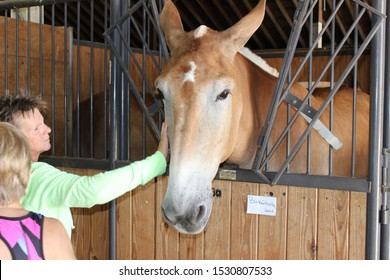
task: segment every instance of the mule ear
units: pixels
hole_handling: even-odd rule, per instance
[[[221,37],[226,39],[223,39],[225,46],[227,46],[230,53],[233,58],[237,52],[241,49],[255,32],[260,26],[264,18],[265,14],[266,0],[260,0],[256,7],[238,22],[233,26],[220,33]]]
[[[160,22],[161,28],[164,33],[169,49],[173,52],[180,44],[181,39],[186,33],[184,30],[182,23],[181,18],[178,11],[176,7],[171,0],[166,0],[166,1],[160,16]]]

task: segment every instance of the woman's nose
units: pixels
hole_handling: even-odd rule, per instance
[[[47,133],[50,133],[51,132],[51,128],[45,124],[45,126]]]

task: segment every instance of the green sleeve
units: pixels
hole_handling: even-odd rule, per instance
[[[33,205],[37,205],[36,209],[45,204],[50,207],[60,206],[71,207],[91,207],[97,204],[104,204],[139,186],[145,184],[155,177],[164,174],[166,170],[166,161],[163,155],[159,151],[143,160],[137,161],[127,166],[97,174],[93,176],[80,176],[64,172],[46,163],[41,162],[33,163],[30,181],[26,191],[26,195],[22,199],[24,204]]]

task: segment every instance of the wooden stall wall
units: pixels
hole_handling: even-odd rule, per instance
[[[16,20],[10,19],[7,20],[7,29],[5,29],[5,24],[4,17],[0,17],[0,55],[3,59],[0,64],[0,87],[2,92],[8,91],[14,93],[19,91],[36,96],[40,95],[48,104],[48,113],[45,120],[48,125],[52,128],[52,134],[56,140],[53,144],[58,154],[64,154],[64,148],[63,134],[65,121],[60,117],[64,115],[65,77],[64,69],[69,53],[63,54],[67,49],[67,43],[64,37],[65,30],[61,27],[57,27],[53,29],[49,26],[43,25],[41,32],[39,24],[31,23],[29,26],[27,22],[20,20],[18,22],[18,33],[16,29]],[[39,35],[42,31],[42,46],[39,45]],[[51,113],[54,110],[57,114],[52,118]],[[5,39],[7,42],[7,47],[5,50]],[[72,34],[68,31],[67,38]],[[39,79],[41,74],[44,79]],[[7,30],[7,38],[4,36]],[[56,40],[52,40],[52,34]],[[30,34],[27,32],[30,27]],[[8,76],[5,75],[7,69]]]
[[[220,190],[221,196],[214,199],[213,211],[209,224],[203,233],[196,235],[181,235],[165,224],[160,213],[160,204],[164,196],[168,177],[162,176],[126,194],[117,199],[117,259],[309,259],[364,259],[365,241],[366,193],[285,186],[272,186],[242,182],[226,181],[214,181],[213,187]],[[70,63],[64,59],[64,32],[62,28],[55,28],[54,72],[52,68],[52,57],[51,27],[43,27],[44,34],[43,62],[44,84],[39,87],[39,52],[36,45],[36,40],[31,40],[31,92],[39,95],[41,87],[43,98],[50,104],[48,114],[54,108],[56,112],[53,124],[50,117],[45,120],[54,128],[56,148],[61,156],[63,143],[61,136],[64,125],[64,63]],[[89,209],[72,209],[75,224],[72,239],[78,259],[108,259],[108,205],[100,205]],[[73,73],[73,95],[79,90],[83,99],[91,93],[103,92],[104,50],[97,48],[93,49],[94,67],[92,90],[90,81],[91,73],[89,59],[92,55],[92,48],[73,46],[73,61],[71,73]],[[27,89],[27,41],[25,32],[19,32],[19,49],[17,54],[14,45],[16,41],[13,22],[8,21],[8,90],[16,91],[16,57],[18,53],[19,80],[19,89]],[[274,196],[277,200],[277,213],[275,217],[246,214],[246,200],[248,195]],[[358,77],[360,87],[365,90],[369,89],[369,57],[366,55],[359,60]],[[351,56],[338,56],[335,66],[336,77],[341,73]],[[323,57],[313,57],[313,77],[319,73],[325,64]],[[68,168],[60,168],[67,171],[82,175],[91,175],[100,171]],[[282,58],[267,58],[268,63],[279,70],[282,62]],[[5,81],[5,61],[0,64],[0,81]],[[51,73],[55,73],[54,101],[52,95]],[[4,56],[4,38],[0,37],[0,55]],[[152,67],[147,74],[152,81],[157,71]],[[307,71],[299,77],[300,81],[307,81]],[[0,19],[0,34],[4,34],[3,20]],[[37,26],[31,25],[31,33],[38,32]],[[293,68],[297,66],[302,58],[296,57]],[[147,149],[149,155],[155,148],[154,144]],[[77,51],[81,59],[81,64],[76,63]],[[135,77],[138,84],[141,77]]]

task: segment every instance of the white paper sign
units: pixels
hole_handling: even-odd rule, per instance
[[[252,214],[258,214],[272,216],[276,216],[276,197],[260,196],[248,195],[247,200],[247,213]]]

